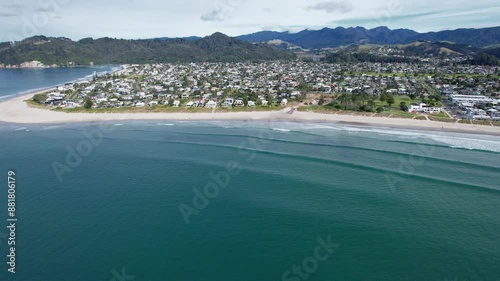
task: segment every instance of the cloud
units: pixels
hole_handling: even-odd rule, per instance
[[[200,19],[204,21],[223,21],[224,19],[222,16],[223,12],[222,8],[217,8],[212,11],[205,14],[201,15]]]
[[[336,12],[343,13],[348,13],[352,11],[353,9],[353,4],[349,2],[344,0],[342,1],[335,1],[321,2],[314,5],[308,7],[308,10],[313,10],[324,11],[328,13],[332,13]]]
[[[18,4],[17,4],[7,4],[3,5],[4,8],[11,9],[22,9],[26,6]]]
[[[0,17],[14,17],[18,16],[17,14],[6,12],[0,12]]]

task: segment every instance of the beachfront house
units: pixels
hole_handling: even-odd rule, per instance
[[[189,102],[184,106],[187,108],[192,108],[194,104],[195,103],[191,101]]]
[[[217,103],[215,101],[211,100],[209,101],[205,104],[205,108],[210,108],[215,109],[217,107]]]
[[[440,113],[443,109],[440,107],[430,107],[425,104],[426,103],[421,103],[418,105],[410,105],[408,108],[408,112],[413,113],[423,113],[436,114]]]
[[[244,106],[243,100],[239,99],[237,100],[236,100],[234,104],[236,107],[240,107]]]
[[[173,107],[179,107],[180,105],[180,101],[176,100],[174,101],[173,102]]]
[[[281,106],[287,106],[288,102],[288,100],[286,99],[282,99],[281,104]]]
[[[232,106],[234,102],[235,101],[231,98],[226,98],[224,102],[222,103],[222,107],[232,107]]]

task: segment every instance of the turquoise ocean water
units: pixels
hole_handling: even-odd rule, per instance
[[[0,280],[19,281],[202,280],[219,281],[316,280],[320,281],[479,280],[500,280],[500,143],[499,137],[343,125],[275,122],[140,122],[123,121],[106,124],[28,125],[0,124],[0,180],[4,183],[0,193],[0,225],[6,224],[7,170],[16,171],[17,199],[16,275],[7,273],[6,227],[0,229]],[[336,245],[327,249],[321,246],[328,241]],[[203,195],[206,186],[209,197]]]

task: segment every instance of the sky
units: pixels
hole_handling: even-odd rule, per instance
[[[206,36],[218,31],[233,36],[247,34],[265,30],[297,32],[306,29],[316,30],[326,27],[354,27],[359,26],[370,28],[386,26],[392,29],[399,28],[407,28],[422,32],[462,28],[475,28],[500,26],[500,2],[496,0],[482,0],[478,1],[462,0],[423,0],[415,1],[393,0],[253,0],[92,0],[81,1],[72,0],[0,0],[0,42],[17,41],[36,35],[67,37],[74,40],[90,37],[95,38],[106,37],[130,39],[168,37]]]

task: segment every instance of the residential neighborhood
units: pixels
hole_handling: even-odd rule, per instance
[[[185,109],[204,108],[212,110],[265,107],[275,107],[325,105],[324,99],[330,104],[340,104],[340,95],[366,95],[371,102],[371,106],[364,106],[361,111],[373,112],[381,107],[382,96],[400,97],[396,103],[404,111],[414,114],[441,115],[461,119],[485,119],[498,120],[499,114],[500,83],[498,77],[499,67],[473,66],[453,63],[449,64],[423,62],[418,64],[396,63],[372,63],[336,64],[317,62],[294,61],[289,62],[234,63],[151,64],[147,65],[124,65],[120,71],[69,84],[62,85],[44,95],[38,101],[47,105],[64,109],[86,108],[103,109],[128,108],[181,108]],[[382,106],[382,110],[391,110],[391,103],[388,107]],[[344,110],[359,110],[345,107]]]

